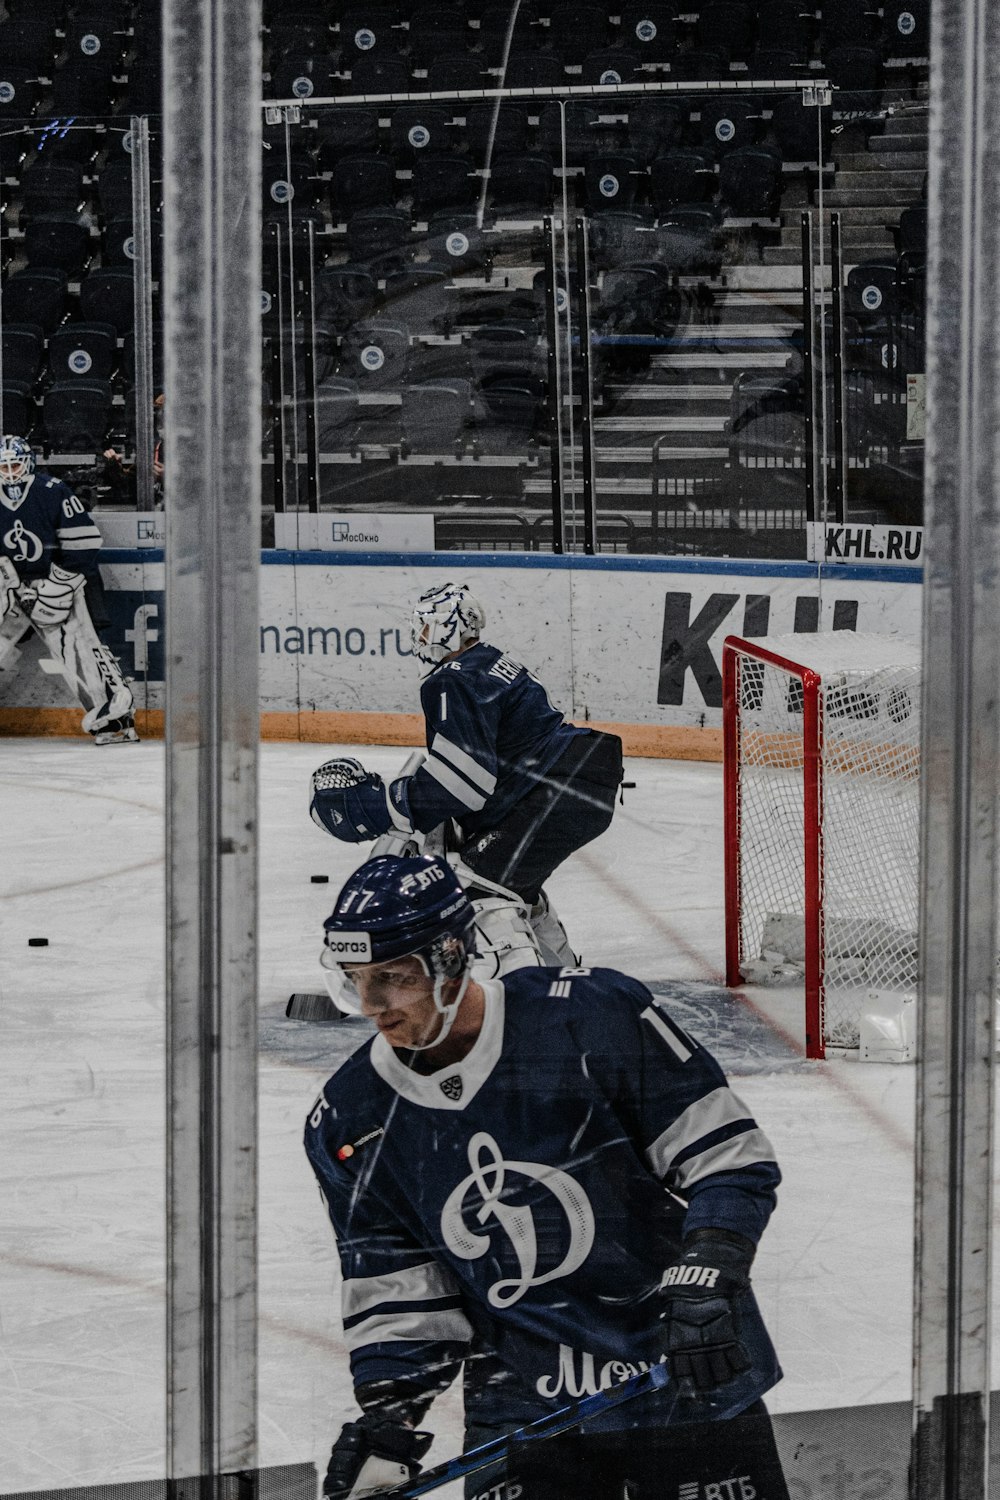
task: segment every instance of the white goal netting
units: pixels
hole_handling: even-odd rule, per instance
[[[726,712],[735,714],[736,773],[733,864],[737,874],[737,892],[729,906],[728,920],[738,922],[740,970],[748,981],[799,969],[816,1004],[821,1046],[857,1047],[861,1009],[870,992],[915,993],[917,976],[920,714],[920,656],[918,643],[898,637],[842,634],[773,637],[735,649],[735,683]],[[766,651],[793,664],[782,667],[765,658]]]

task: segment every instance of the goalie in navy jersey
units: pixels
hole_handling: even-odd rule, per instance
[[[780,1176],[771,1146],[710,1055],[641,983],[613,970],[529,967],[481,984],[469,974],[475,933],[473,907],[447,862],[425,855],[370,859],[346,881],[328,921],[322,961],[342,986],[345,1004],[375,1021],[378,1031],[329,1080],[308,1119],[304,1142],[334,1225],[342,1272],[342,1316],[360,1417],[346,1424],[334,1444],[324,1486],[325,1500],[355,1500],[414,1478],[431,1439],[419,1427],[433,1399],[462,1372],[468,1446],[475,1447],[666,1360],[668,1384],[603,1411],[563,1435],[511,1448],[504,1468],[467,1480],[466,1495],[500,1500],[676,1500],[678,1493],[735,1500],[788,1500],[763,1394],[780,1379],[780,1369],[750,1285],[750,1263],[773,1208]]]
[[[98,637],[87,598],[100,610],[102,594],[97,558],[103,541],[98,528],[81,500],[61,480],[35,470],[35,456],[29,444],[17,435],[0,436],[0,669],[11,667],[18,657],[18,644],[32,628],[85,710],[82,726],[98,745],[135,741],[134,700],[114,655]]]
[[[545,960],[577,962],[542,885],[569,855],[604,832],[610,824],[622,775],[622,746],[619,737],[567,723],[539,680],[522,664],[480,638],[485,622],[483,607],[466,586],[448,583],[424,593],[414,609],[411,631],[414,654],[431,669],[421,685],[420,698],[426,725],[427,754],[417,771],[387,783],[355,762],[331,761],[313,773],[311,809],[312,819],[341,840],[358,843],[389,832],[426,834],[444,824],[454,831],[449,842],[469,871],[512,892],[523,901]],[[345,787],[342,771],[347,764],[356,768],[358,781]]]

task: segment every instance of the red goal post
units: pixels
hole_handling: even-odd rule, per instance
[[[918,643],[903,637],[833,633],[748,639],[728,636],[723,649],[726,948],[727,983],[765,982],[796,975],[804,985],[806,1055],[821,1059],[829,1048],[857,1048],[862,1017],[869,1006],[915,996],[917,955],[920,731],[920,652]]]

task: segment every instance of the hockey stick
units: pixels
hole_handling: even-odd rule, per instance
[[[662,1362],[620,1384],[572,1403],[506,1435],[488,1442],[419,1474],[414,1480],[372,1496],[370,1500],[413,1500],[452,1481],[471,1475],[508,1456],[512,1446],[545,1440],[637,1397],[667,1386],[670,1380],[668,1363]],[[675,1389],[662,1409],[660,1421],[666,1423],[678,1398]]]

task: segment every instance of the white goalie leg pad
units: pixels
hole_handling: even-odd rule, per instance
[[[27,616],[14,598],[8,596],[8,606],[0,621],[0,670],[10,670],[14,669],[21,655],[18,643],[30,626]]]
[[[542,961],[546,966],[579,967],[581,958],[574,953],[570,946],[567,934],[544,889],[540,894],[539,900],[531,910],[530,920],[535,940],[542,955]]]
[[[132,716],[134,709],[134,698],[115,657],[100,640],[92,623],[81,588],[77,593],[69,617],[63,624],[48,628],[34,626],[47,651],[86,711],[82,724],[84,730],[95,735],[112,722]]]
[[[499,978],[518,968],[542,966],[543,959],[537,946],[526,906],[519,902],[494,896],[471,900],[476,916],[476,935],[478,955],[471,965],[472,977],[478,981]]]

